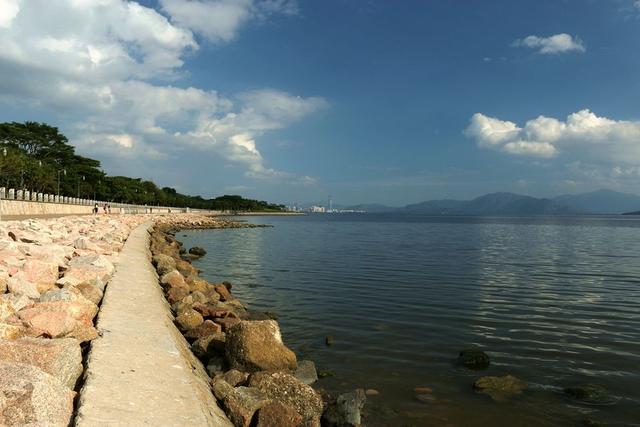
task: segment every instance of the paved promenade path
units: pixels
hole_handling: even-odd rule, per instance
[[[139,426],[143,425],[164,426],[232,426],[209,391],[208,377],[187,346],[186,342],[174,325],[168,306],[157,283],[157,277],[149,258],[149,228],[152,222],[147,222],[132,231],[120,255],[116,272],[107,287],[96,326],[103,336],[92,342],[84,386],[81,393],[76,425],[81,427],[98,426]]]

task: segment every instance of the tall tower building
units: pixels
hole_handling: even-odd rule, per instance
[[[332,204],[332,197],[330,194],[328,197],[328,212],[332,212],[333,211]]]

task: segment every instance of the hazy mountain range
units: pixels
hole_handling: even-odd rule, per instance
[[[336,206],[336,208],[364,210],[368,212],[396,212],[415,213],[431,215],[564,215],[587,214],[621,214],[640,210],[640,196],[603,189],[586,193],[571,195],[563,195],[552,198],[538,198],[510,193],[493,193],[481,196],[472,200],[432,200],[400,207],[393,207],[380,204],[365,204],[350,206]]]

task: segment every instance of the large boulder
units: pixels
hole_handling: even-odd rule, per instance
[[[0,425],[7,426],[69,426],[73,411],[73,401],[75,393],[62,384],[58,379],[36,367],[18,363],[0,361]]]
[[[249,387],[257,388],[273,400],[282,403],[291,407],[302,417],[302,426],[315,427],[320,426],[320,420],[323,410],[323,403],[319,394],[309,386],[301,382],[292,375],[282,372],[258,372],[252,374],[249,379]]]
[[[77,380],[83,372],[81,348],[79,342],[75,339],[63,339],[24,338],[15,340],[0,340],[0,361],[20,363],[38,367],[43,371],[57,378],[63,384],[70,389],[74,389]]]
[[[186,338],[190,340],[195,340],[199,339],[203,337],[221,333],[222,331],[221,326],[208,319],[203,322],[203,323],[196,327],[188,331],[185,335]]]
[[[295,371],[297,367],[297,360],[295,354],[283,344],[279,327],[276,321],[270,320],[264,321],[242,321],[229,329],[227,333],[225,354],[230,367],[246,372],[253,372],[265,370],[290,370]]]
[[[214,356],[224,354],[225,350],[226,337],[224,333],[216,333],[198,339],[191,345],[191,349],[194,354],[201,359],[208,359]]]
[[[474,390],[479,393],[489,395],[495,402],[502,402],[508,400],[508,398],[520,394],[529,387],[527,383],[511,375],[507,375],[502,377],[489,376],[483,377],[475,381],[473,385]]]
[[[103,292],[99,287],[89,283],[79,283],[75,288],[82,294],[83,298],[84,297],[88,300],[97,305],[99,304],[103,297]]]
[[[67,337],[77,338],[82,341],[87,341],[93,339],[97,336],[97,332],[93,326],[93,319],[97,313],[97,306],[90,302],[66,301],[50,301],[33,304],[24,308],[17,313],[20,319],[28,325],[30,329],[30,333],[35,336],[43,336],[52,338]]]

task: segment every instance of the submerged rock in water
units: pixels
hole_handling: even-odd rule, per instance
[[[189,254],[191,254],[200,257],[204,256],[207,253],[205,249],[201,247],[196,246],[189,249]]]
[[[467,349],[460,352],[456,362],[457,365],[463,366],[470,369],[479,370],[486,369],[490,364],[490,359],[488,355],[483,351],[478,349]]]
[[[595,384],[584,384],[565,388],[564,391],[567,395],[583,403],[591,405],[610,405],[615,403],[615,399],[606,388]]]
[[[528,388],[527,383],[511,375],[507,375],[502,377],[488,376],[480,378],[474,382],[473,387],[477,392],[489,395],[494,401],[501,402],[507,400],[510,396],[518,395]]]

